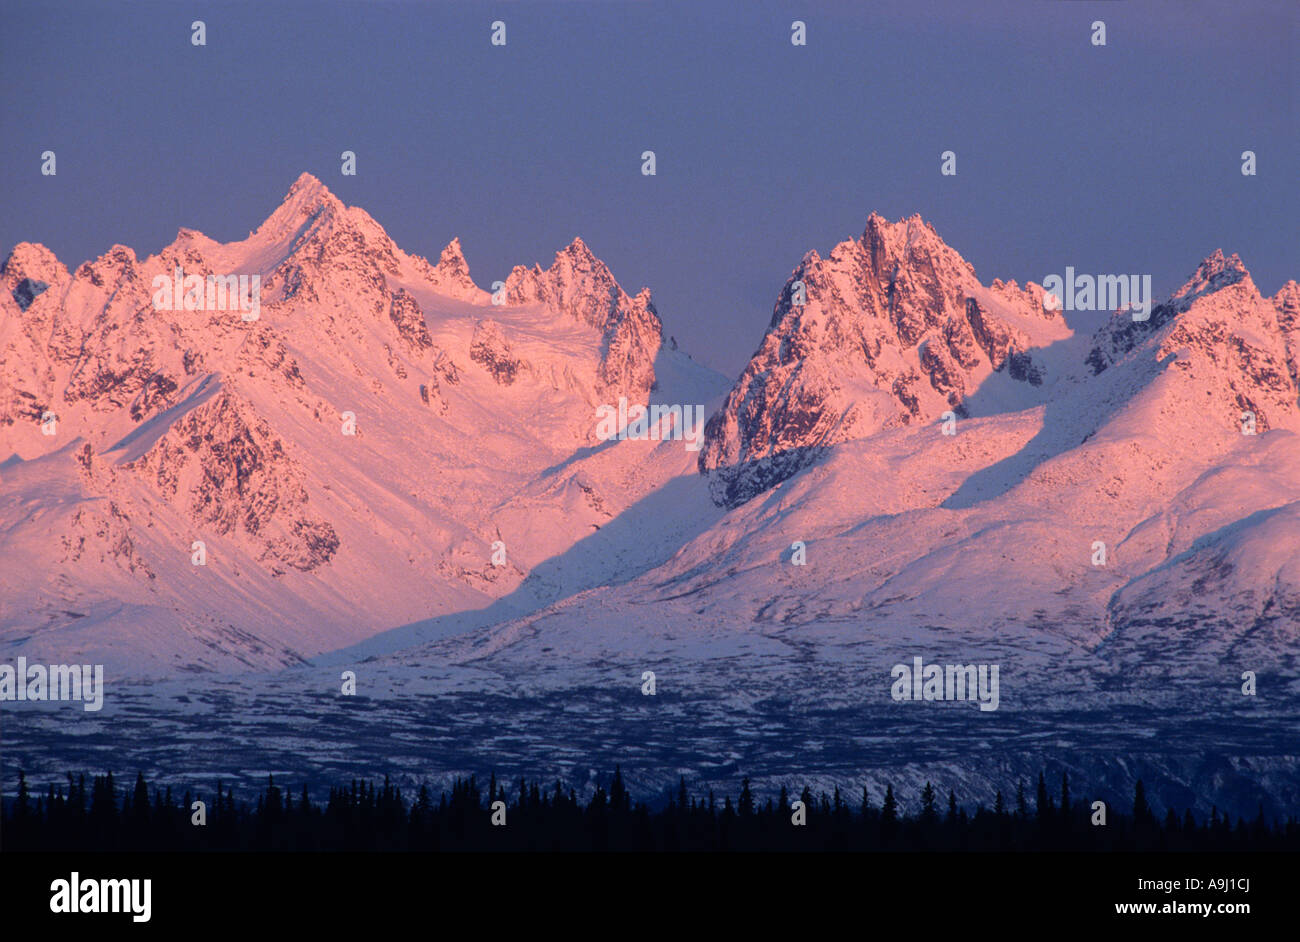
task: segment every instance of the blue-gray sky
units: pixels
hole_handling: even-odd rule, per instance
[[[1296,2],[921,2],[461,3],[5,2],[0,12],[0,165],[4,182],[0,253],[22,240],[46,243],[70,268],[122,242],[142,255],[157,252],[185,225],[221,240],[241,239],[275,207],[300,171],[314,172],[344,201],[367,209],[406,250],[434,257],[452,236],[460,235],[475,280],[485,287],[515,264],[549,263],[555,251],[580,234],[630,292],[650,285],[667,329],[700,361],[733,375],[757,346],[782,283],[804,252],[860,235],[872,209],[892,219],[918,212],[988,280],[1038,280],[1069,265],[1083,272],[1152,273],[1157,297],[1168,295],[1216,247],[1238,252],[1266,294],[1300,273],[1300,156],[1297,151]],[[357,152],[357,177],[339,175],[343,150]],[[940,153],[957,153],[957,177],[940,176]],[[807,22],[807,47],[791,46],[790,23]],[[490,23],[507,22],[507,46],[490,45]],[[57,152],[57,177],[39,174],[44,150]],[[1258,176],[1240,174],[1243,150],[1257,152]],[[192,47],[190,23],[206,22],[207,46]],[[657,154],[657,176],[642,177],[640,154]],[[1090,23],[1106,23],[1107,46],[1092,46]]]

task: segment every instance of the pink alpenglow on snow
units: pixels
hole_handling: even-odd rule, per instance
[[[620,397],[616,407],[604,403],[596,408],[596,437],[601,441],[627,440],[656,441],[681,440],[688,451],[697,452],[703,444],[704,405],[668,405],[656,403],[647,407],[640,404],[629,405],[627,397]]]
[[[629,295],[580,238],[560,250],[548,268],[517,266],[503,283],[501,303],[477,286],[454,238],[435,264],[400,249],[376,221],[306,174],[248,239],[221,244],[189,229],[148,259],[120,245],[70,271],[41,245],[16,245],[0,272],[0,634],[14,655],[57,662],[64,651],[125,676],[274,668],[326,656],[391,655],[461,633],[476,641],[456,657],[551,657],[540,646],[584,656],[596,638],[626,651],[688,649],[794,629],[881,639],[940,628],[959,638],[1092,649],[1159,634],[1171,646],[1196,637],[1192,658],[1249,657],[1263,663],[1296,643],[1300,541],[1300,343],[1295,282],[1264,298],[1237,257],[1216,253],[1143,322],[1119,312],[1090,334],[1043,305],[1043,287],[995,279],[989,284],[919,216],[892,223],[873,213],[861,237],[801,258],[789,274],[757,351],[733,384],[667,342],[648,290]],[[210,273],[259,279],[258,319],[206,305]],[[203,316],[186,309],[187,288],[176,305],[176,272],[203,273]],[[153,303],[157,278],[171,278],[171,309]],[[538,612],[563,612],[541,633],[523,627]],[[806,565],[782,566],[793,540],[806,546]],[[1096,542],[1109,547],[1105,566],[1091,565]]]

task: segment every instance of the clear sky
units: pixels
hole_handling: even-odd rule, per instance
[[[780,287],[803,254],[860,235],[872,209],[892,219],[920,212],[981,276],[1037,280],[1071,265],[1083,273],[1151,273],[1157,298],[1165,297],[1215,248],[1238,252],[1268,295],[1300,272],[1300,156],[1297,149],[1298,2],[1020,0],[1016,2],[534,2],[431,3],[5,2],[0,7],[0,254],[21,240],[46,243],[70,268],[120,242],[147,256],[168,244],[182,225],[223,241],[242,238],[273,210],[299,172],[311,171],[347,203],[365,207],[404,249],[432,257],[459,235],[476,282],[486,287],[516,264],[549,263],[556,251],[580,234],[630,293],[649,284],[668,331],[700,361],[734,375],[758,344]],[[339,175],[343,150],[357,152],[357,177]],[[40,153],[56,151],[58,176],[40,175]],[[507,22],[507,46],[490,45],[490,23]],[[1240,174],[1243,150],[1257,152],[1258,176]],[[940,153],[957,153],[957,176],[940,175]],[[656,151],[657,176],[640,175],[643,150]],[[794,19],[807,23],[807,47],[789,42]],[[207,46],[190,45],[194,19],[206,22]],[[1092,46],[1090,23],[1106,22],[1107,46]]]

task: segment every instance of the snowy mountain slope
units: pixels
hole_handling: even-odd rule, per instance
[[[0,595],[0,649],[14,657],[106,663],[114,680],[171,674],[168,682],[115,685],[104,711],[77,720],[28,702],[5,735],[24,766],[56,778],[73,750],[82,761],[135,766],[202,779],[387,775],[413,782],[492,767],[595,786],[596,765],[621,763],[647,795],[687,779],[732,787],[745,774],[763,789],[946,784],[973,801],[1045,767],[1068,770],[1080,793],[1126,795],[1142,776],[1174,804],[1195,800],[1251,813],[1262,795],[1289,811],[1298,796],[1293,728],[1300,683],[1300,421],[1297,416],[1300,294],[1294,281],[1266,300],[1236,257],[1215,253],[1144,323],[1116,313],[1090,334],[1041,308],[1042,289],[997,281],[988,286],[923,222],[870,219],[864,236],[794,270],[755,358],[732,388],[666,342],[648,294],[628,295],[579,240],[559,252],[550,268],[515,269],[501,306],[472,284],[456,241],[435,265],[401,253],[369,218],[305,177],[250,239],[222,247],[191,231],[145,261],[120,247],[70,273],[41,246],[18,245],[0,275]],[[932,663],[1001,665],[1000,708],[893,702],[889,668],[917,655]],[[261,313],[153,310],[150,279],[181,264],[194,271],[257,273],[265,280]],[[594,411],[621,396],[662,405],[700,404],[711,419],[702,452],[677,441],[597,440]],[[356,670],[360,710],[338,709],[339,670]],[[1259,672],[1260,697],[1241,696],[1242,671]],[[57,436],[40,434],[44,412],[58,412]],[[206,543],[207,566],[192,566],[192,540]],[[644,671],[657,674],[658,695],[642,696]],[[122,722],[149,730],[148,738],[120,737]]]
[[[977,281],[972,267],[917,216],[893,224],[872,213],[861,238],[840,243],[824,261],[815,251],[807,254],[784,285],[764,340],[719,412],[710,419],[707,444],[700,457],[700,469],[709,473],[716,501],[731,507],[813,462],[827,446],[935,418],[950,410],[961,416],[1026,407],[1040,401],[1056,377],[1057,359],[1047,350],[1073,336],[1059,312],[1044,310],[1040,286],[997,282],[987,289]],[[972,412],[972,396],[978,388],[980,411]]]
[[[583,662],[585,646],[600,645],[602,656],[636,658],[667,649],[683,659],[725,649],[731,631],[790,643],[797,637],[870,640],[876,651],[929,642],[968,651],[999,643],[1011,661],[1094,651],[1093,669],[1141,656],[1158,663],[1176,656],[1185,670],[1211,671],[1228,652],[1275,665],[1295,656],[1297,574],[1288,561],[1300,557],[1300,529],[1289,526],[1300,491],[1300,390],[1287,364],[1295,339],[1286,288],[1274,302],[1261,297],[1239,259],[1215,252],[1145,324],[1118,313],[1082,344],[1070,337],[1051,346],[1038,404],[1003,412],[989,411],[977,386],[954,435],[944,435],[941,423],[907,422],[828,445],[847,426],[819,424],[845,413],[820,406],[793,421],[786,390],[808,381],[803,362],[824,360],[823,345],[778,363],[784,311],[710,426],[713,459],[744,438],[741,428],[782,437],[798,463],[730,479],[743,489],[718,492],[718,469],[700,459],[715,499],[750,494],[689,540],[669,561],[622,586],[583,595],[526,618],[437,646],[438,654],[482,665],[536,663],[540,645]],[[841,357],[834,385],[811,387],[814,403],[835,403],[853,383],[875,384],[878,367]],[[764,370],[786,375],[781,397],[763,399]],[[1255,413],[1254,434],[1243,434],[1242,411]],[[807,565],[795,565],[796,543],[803,543]],[[596,641],[583,626],[608,625]],[[839,322],[857,315],[846,303]],[[1206,570],[1226,553],[1231,563]]]
[[[221,246],[190,230],[145,261],[121,246],[70,274],[41,246],[18,245],[0,273],[3,347],[0,490],[6,566],[0,636],[13,653],[75,650],[134,673],[277,666],[333,651],[321,664],[365,657],[437,656],[476,664],[504,658],[526,673],[567,652],[548,674],[617,652],[789,651],[801,639],[876,639],[885,648],[926,638],[1004,647],[1007,657],[1099,653],[1094,665],[1150,646],[1150,625],[1174,623],[1160,593],[1182,598],[1186,583],[1208,587],[1193,620],[1222,625],[1247,612],[1273,626],[1250,637],[1286,641],[1294,586],[1274,555],[1298,548],[1287,508],[1300,497],[1296,354],[1300,297],[1293,282],[1265,300],[1238,258],[1215,253],[1144,323],[1116,313],[1090,337],[1073,332],[1035,284],[979,283],[969,265],[918,217],[892,224],[873,214],[861,238],[804,258],[786,283],[761,346],[731,390],[667,342],[647,291],[629,296],[580,239],[558,252],[550,267],[515,268],[496,303],[472,283],[457,241],[433,264],[400,251],[376,222],[304,175],[269,219],[244,241]],[[681,441],[598,440],[595,411],[623,396],[635,403],[699,406],[711,415],[699,453]],[[264,287],[258,320],[235,311],[154,310],[152,280],[175,271],[260,275]],[[1231,541],[1234,564],[1207,581],[1203,568]],[[57,435],[40,433],[45,412],[58,412]],[[207,565],[193,566],[194,540],[204,541]]]
[[[646,288],[634,298],[629,297],[613,278],[607,267],[594,256],[579,237],[557,256],[550,269],[516,267],[505,282],[504,291],[507,299],[517,304],[542,303],[600,331],[601,341],[598,373],[599,393],[613,400],[624,395],[634,402],[643,401],[655,384],[653,365],[662,341],[662,325]]]
[[[0,628],[12,654],[76,652],[133,673],[280,665],[431,614],[477,609],[515,588],[533,565],[563,552],[602,519],[694,464],[680,442],[617,441],[596,459],[574,460],[597,447],[595,408],[621,393],[645,403],[660,369],[676,393],[717,397],[723,381],[676,350],[660,349],[660,327],[647,292],[630,299],[584,246],[582,277],[555,266],[545,283],[552,293],[499,306],[473,284],[456,241],[435,265],[402,252],[364,211],[345,207],[317,181],[304,174],[275,212],[244,241],[221,246],[188,229],[158,255],[142,260],[121,246],[69,275],[45,249],[23,244],[10,253],[1,276],[0,452],[12,455],[0,473],[6,582]],[[242,310],[156,310],[152,283],[178,268],[197,275],[256,274],[263,280],[259,316],[247,321]],[[607,323],[598,324],[572,315],[593,272],[600,276]],[[30,515],[46,492],[64,495],[36,521]],[[44,413],[57,413],[56,435],[41,434]],[[205,566],[192,564],[194,540],[205,543]],[[506,545],[501,566],[490,559],[497,540]],[[29,298],[36,281],[49,287]]]

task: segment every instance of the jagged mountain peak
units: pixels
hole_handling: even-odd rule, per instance
[[[5,300],[0,302],[0,321],[4,320],[4,315],[12,309],[7,302],[10,298],[24,316],[40,296],[58,297],[69,280],[69,273],[53,253],[43,245],[23,242],[16,245],[0,267],[0,296]]]
[[[440,263],[453,263],[457,261],[464,262],[465,258],[459,237],[453,237],[452,239],[442,251],[440,255]]]
[[[645,403],[653,386],[662,330],[648,288],[630,298],[579,238],[528,283],[556,314],[539,306],[500,310],[472,283],[458,237],[430,261],[401,251],[361,210],[346,208],[307,174],[261,227],[242,240],[219,244],[183,227],[171,246],[146,259],[119,245],[69,276],[45,247],[21,243],[5,258],[0,311],[0,456],[12,455],[28,481],[57,482],[59,517],[26,530],[59,580],[96,559],[77,590],[135,599],[146,560],[160,593],[145,602],[177,645],[204,658],[202,611],[223,608],[190,599],[190,591],[215,599],[235,583],[251,585],[247,598],[287,593],[301,601],[302,646],[314,650],[359,638],[357,611],[390,626],[426,616],[431,606],[455,612],[508,592],[513,574],[499,573],[484,554],[498,534],[511,541],[511,561],[559,557],[625,502],[690,468],[692,450],[647,446],[593,450],[593,404],[616,404],[621,396]],[[502,513],[502,499],[537,478],[542,493],[591,458],[576,497],[553,507],[527,495]],[[668,388],[715,393],[722,382],[681,355],[665,358]],[[208,285],[188,304],[159,310],[154,280],[177,270]],[[263,629],[279,638],[300,628],[240,622],[258,658],[278,658],[254,636]],[[393,591],[406,575],[436,585],[432,597]],[[243,278],[261,285],[255,310],[242,309]],[[209,563],[191,564],[194,542],[204,542]],[[241,282],[233,307],[222,278]],[[18,513],[8,490],[0,509]]]
[[[1203,260],[1188,281],[1172,295],[1170,300],[1182,307],[1199,297],[1244,282],[1249,283],[1250,287],[1254,288],[1249,272],[1237,254],[1225,255],[1221,248],[1216,250]]]
[[[573,240],[563,249],[557,253],[557,260],[564,255],[574,259],[579,259],[585,262],[603,264],[591,250],[580,236],[575,236]]]
[[[282,202],[252,234],[253,239],[286,243],[286,248],[296,248],[309,243],[316,234],[331,235],[336,229],[346,229],[368,220],[372,229],[385,238],[382,228],[360,209],[349,210],[323,183],[309,173],[303,173],[292,184]]]
[[[662,324],[646,288],[634,298],[629,296],[618,283],[607,265],[592,252],[581,238],[577,237],[557,254],[549,269],[516,267],[505,281],[506,299],[513,304],[540,303],[561,314],[601,331],[600,395],[626,395],[634,401],[643,401],[655,384],[654,360],[662,343]]]
[[[965,416],[977,391],[980,413],[1027,406],[1042,400],[1055,367],[1038,351],[1072,335],[1061,316],[1043,310],[1032,289],[1001,283],[991,289],[981,286],[971,265],[941,239],[934,228],[917,215],[892,223],[872,212],[861,239],[842,242],[824,260],[814,251],[805,254],[779,295],[766,336],[721,409],[708,424],[699,468],[709,474],[715,500],[726,505],[742,502],[817,460],[827,446],[913,423],[934,420],[949,410]]]
[[[871,212],[859,243],[880,273],[892,267],[904,269],[929,268],[960,277],[975,279],[974,267],[946,243],[933,226],[917,214],[891,222],[877,212]]]
[[[523,266],[515,266],[511,273],[512,276],[532,276],[549,279],[554,282],[571,279],[579,274],[590,274],[614,282],[613,276],[608,267],[599,257],[594,254],[582,238],[578,236],[563,248],[557,251],[550,266],[544,269],[540,263],[536,263],[530,268]]]
[[[864,239],[870,236],[882,238],[923,240],[927,238],[942,241],[934,227],[918,213],[892,221],[874,209],[869,213],[863,234]]]
[[[69,276],[67,269],[57,257],[46,246],[36,243],[22,242],[15,245],[0,268],[0,276],[13,285],[26,280],[47,285],[66,282]]]
[[[302,173],[288,189],[280,208],[298,216],[310,216],[323,212],[334,214],[342,214],[347,209],[342,201],[315,177],[308,173]]]
[[[309,301],[335,290],[384,295],[383,284],[387,280],[412,282],[427,287],[440,294],[473,303],[481,302],[486,295],[474,284],[458,237],[445,246],[436,265],[421,256],[408,254],[398,247],[380,223],[358,206],[345,206],[317,179],[306,172],[297,179],[283,202],[247,241],[250,256],[272,263],[262,265],[265,276],[264,287],[272,291],[273,300],[299,296]],[[333,289],[316,283],[323,279],[338,282]],[[371,307],[382,308],[389,300],[382,296]]]
[[[469,262],[465,260],[465,251],[460,246],[460,238],[453,238],[438,256],[438,271],[448,274],[464,274],[468,279],[469,275]]]
[[[309,172],[302,172],[290,187],[283,203],[307,207],[331,206],[342,207],[341,203],[321,181]]]
[[[1118,312],[1098,333],[1115,335],[1121,341],[1116,348],[1120,352],[1130,349],[1144,339],[1176,322],[1185,326],[1198,319],[1217,319],[1225,309],[1249,310],[1255,313],[1249,320],[1260,322],[1253,325],[1267,333],[1273,333],[1277,324],[1276,313],[1261,295],[1242,261],[1236,254],[1226,255],[1219,248],[1200,263],[1189,279],[1164,302],[1155,306],[1147,320],[1134,322],[1126,312]]]
[[[84,261],[74,272],[74,276],[77,281],[92,285],[97,289],[109,290],[115,285],[125,280],[135,279],[140,273],[141,261],[131,247],[119,244],[115,244],[94,260]]]
[[[580,238],[575,238],[568,246],[557,252],[549,268],[544,269],[538,264],[529,269],[517,265],[506,280],[506,297],[512,303],[541,302],[601,330],[605,328],[612,313],[621,304],[630,300],[603,261],[594,255]]]
[[[1283,312],[1268,303],[1260,294],[1242,260],[1235,254],[1227,255],[1219,248],[1204,259],[1186,282],[1165,301],[1153,306],[1147,319],[1136,321],[1128,311],[1115,312],[1109,320],[1096,330],[1087,363],[1094,374],[1100,373],[1159,332],[1169,333],[1174,343],[1197,321],[1221,322],[1225,328],[1236,329],[1248,328],[1261,337],[1275,333],[1280,325],[1285,329]],[[1228,322],[1224,321],[1225,312],[1231,312]]]
[[[475,303],[484,300],[484,292],[475,285],[459,237],[453,238],[442,251],[435,265],[419,255],[410,255],[398,247],[381,224],[360,206],[346,206],[322,183],[310,173],[302,173],[291,186],[284,201],[250,237],[252,241],[279,247],[277,264],[288,265],[287,277],[290,282],[302,282],[305,272],[315,269],[328,269],[356,263],[393,278],[412,277],[425,283],[440,294]]]
[[[126,245],[115,243],[110,248],[95,259],[91,264],[98,266],[105,265],[137,264],[140,260],[132,247]]]
[[[1272,299],[1276,306],[1291,308],[1300,303],[1300,283],[1294,280],[1288,280],[1279,290]]]
[[[457,297],[467,300],[476,300],[483,293],[472,280],[469,267],[459,238],[455,236],[441,252],[438,262],[433,271],[432,279],[441,289]]]
[[[201,254],[209,252],[220,245],[220,244],[199,230],[186,227],[180,227],[171,245],[164,249],[164,253],[171,251],[182,254],[197,253]]]
[[[1155,436],[1194,437],[1202,454],[1236,447],[1243,437],[1241,422],[1250,423],[1246,435],[1262,434],[1274,428],[1300,429],[1300,412],[1296,409],[1300,364],[1295,334],[1289,328],[1285,310],[1261,296],[1240,258],[1217,251],[1202,262],[1187,283],[1164,302],[1154,306],[1144,321],[1125,311],[1117,312],[1095,332],[1086,361],[1093,377],[1113,369],[1106,380],[1085,379],[1087,383],[1109,391],[1110,402],[1125,402],[1110,438],[1127,434],[1132,428],[1157,429]]]
[[[622,289],[604,261],[594,254],[581,237],[575,237],[565,248],[556,253],[555,260],[546,272],[557,284],[572,284],[584,281],[589,278],[595,280],[602,288],[608,288],[614,294],[622,293]]]

